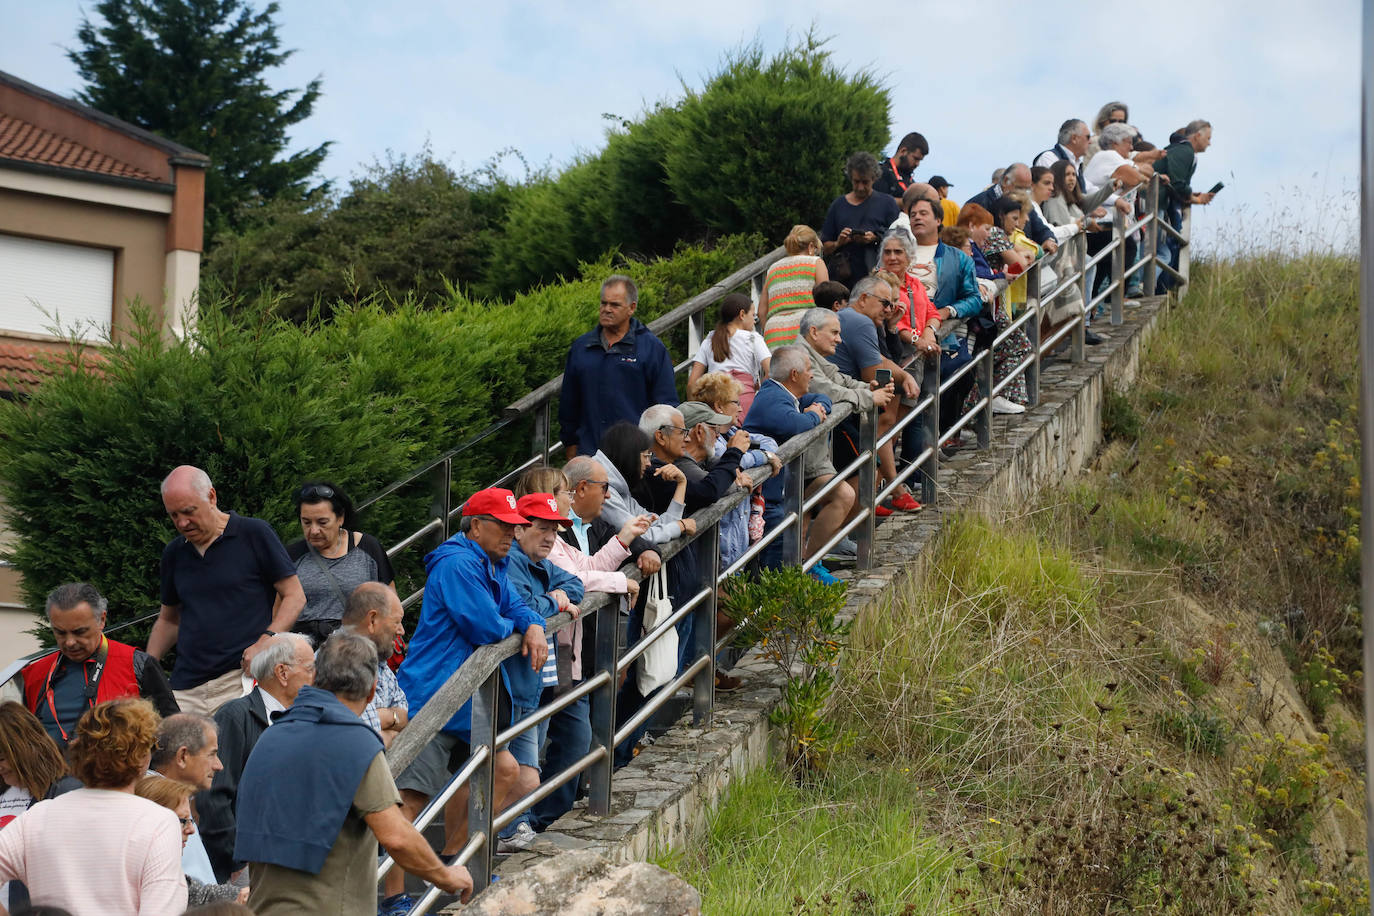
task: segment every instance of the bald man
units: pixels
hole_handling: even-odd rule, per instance
[[[215,490],[206,472],[186,464],[175,469],[161,482],[163,504],[179,535],[166,545],[161,562],[161,609],[147,643],[147,652],[158,660],[175,644],[178,655],[169,681],[181,711],[211,715],[222,705],[246,693],[241,672],[275,634],[289,630],[304,606],[305,596],[294,567],[278,536],[266,522],[219,509]]]

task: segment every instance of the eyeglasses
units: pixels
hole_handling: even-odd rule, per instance
[[[874,296],[886,309],[890,309],[894,308],[896,304],[895,301],[876,296]]]
[[[587,480],[582,482],[590,486],[597,486],[601,488],[603,494],[608,493],[609,487],[609,481],[603,481]]]
[[[685,437],[691,434],[689,429],[672,425],[667,425],[659,427],[659,431],[666,430],[673,431]]]
[[[312,485],[301,489],[299,496],[301,502],[314,502],[324,500],[333,500],[336,495],[336,491],[331,487],[324,485]]]
[[[178,817],[180,824],[184,827],[191,826],[193,823],[193,819],[189,817]]]

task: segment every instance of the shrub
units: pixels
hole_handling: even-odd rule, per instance
[[[818,228],[831,201],[848,188],[842,165],[851,153],[865,149],[881,157],[889,132],[889,94],[867,70],[848,77],[833,66],[822,42],[809,34],[802,42],[766,60],[760,44],[745,47],[732,56],[700,92],[690,91],[680,107],[679,126],[665,161],[669,186],[695,217],[714,229],[727,232],[760,231],[779,241],[791,225],[802,222]]]
[[[847,641],[850,626],[836,617],[846,601],[847,585],[823,585],[798,566],[760,571],[755,578],[732,581],[723,609],[737,625],[736,643],[745,646],[757,645],[786,679],[780,704],[769,714],[770,723],[783,730],[786,762],[801,776],[824,769],[831,755],[842,745],[842,736],[830,708],[839,656]]]
[[[613,268],[606,258],[590,265],[576,282],[537,289],[508,306],[487,306],[451,293],[442,309],[423,309],[407,299],[390,310],[371,300],[341,307],[332,321],[298,325],[279,317],[276,298],[264,298],[238,316],[210,306],[186,341],[164,341],[143,309],[131,338],[109,347],[100,374],[87,373],[70,358],[29,399],[0,403],[0,493],[16,540],[8,554],[23,576],[26,602],[37,609],[47,591],[64,580],[89,579],[110,598],[112,624],[156,608],[160,547],[174,534],[162,511],[156,484],[177,463],[195,463],[211,474],[223,507],[264,518],[289,540],[299,536],[289,492],[305,477],[331,478],[360,498],[485,427],[504,406],[560,371],[570,340],[593,324],[600,278]],[[761,239],[737,237],[711,251],[682,249],[679,258],[627,265],[641,287],[641,316],[652,319],[761,253]],[[454,471],[453,504],[530,448],[526,429],[516,427],[465,454]],[[371,509],[362,527],[386,540],[423,523],[432,495],[424,482]],[[419,583],[402,577],[402,589]]]
[[[338,197],[318,195],[305,202],[278,202],[267,205],[252,226],[234,236],[224,236],[205,258],[206,289],[223,291],[236,299],[250,299],[263,290],[282,294],[280,314],[301,322],[321,303],[327,312],[345,303],[356,304],[378,293],[385,298],[368,300],[396,304],[411,296],[421,304],[439,304],[447,299],[449,282],[482,290],[495,232],[518,192],[491,169],[460,175],[425,151],[413,157],[392,156],[352,180],[348,193]]]

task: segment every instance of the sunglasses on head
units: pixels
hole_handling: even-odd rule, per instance
[[[334,489],[325,485],[311,485],[301,489],[299,496],[301,502],[313,502],[325,500],[331,500],[337,495]]]

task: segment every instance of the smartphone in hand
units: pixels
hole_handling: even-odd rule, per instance
[[[890,369],[880,368],[875,371],[875,382],[880,389],[892,383],[892,373]]]
[[[1214,195],[1224,188],[1224,183],[1219,181],[1207,192]]]

